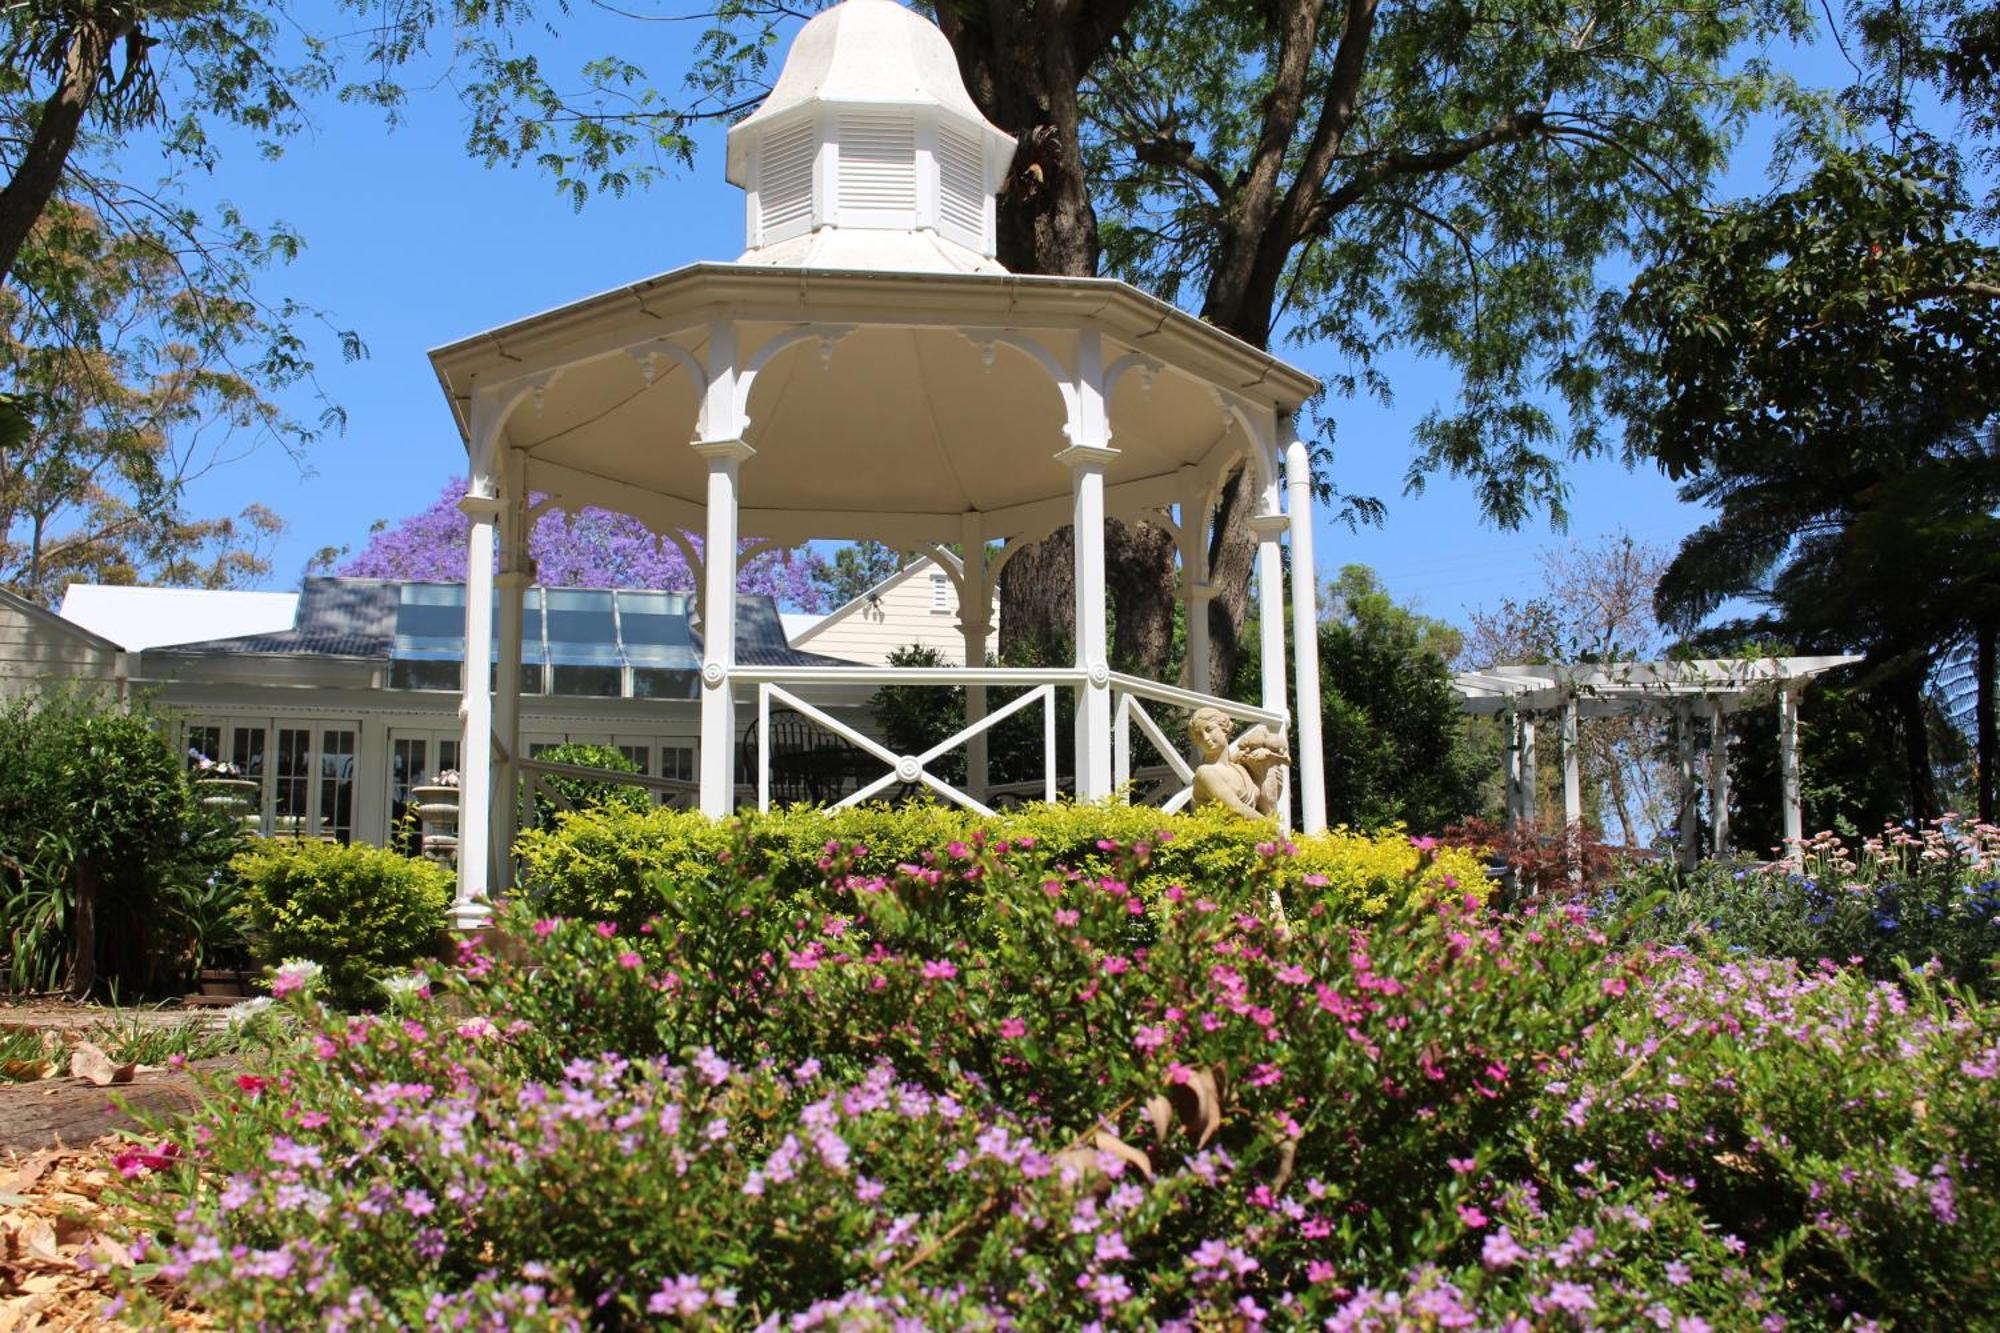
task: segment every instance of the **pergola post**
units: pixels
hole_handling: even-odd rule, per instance
[[[491,918],[490,891],[492,882],[493,708],[489,665],[493,656],[494,562],[500,501],[491,494],[492,478],[476,473],[460,506],[471,520],[468,537],[461,717],[458,884],[449,922],[459,930],[478,930]]]
[[[1279,419],[1281,436],[1285,441],[1285,466],[1290,522],[1292,593],[1292,626],[1295,656],[1296,736],[1293,759],[1300,776],[1300,817],[1302,830],[1310,836],[1325,831],[1326,809],[1316,606],[1316,570],[1313,547],[1310,460],[1306,446],[1298,437],[1293,414],[1284,412]]]
[[[1510,705],[1503,715],[1503,823],[1510,828],[1521,821],[1521,761],[1520,734],[1521,720],[1517,712]]]
[[[734,808],[736,752],[732,678],[736,645],[736,604],[739,467],[755,452],[739,438],[697,442],[692,446],[708,463],[702,633],[703,649],[699,768],[699,806],[710,817],[726,817]]]
[[[1212,655],[1208,608],[1214,592],[1208,577],[1208,546],[1211,491],[1208,484],[1195,467],[1181,468],[1178,532],[1186,638],[1183,677],[1186,688],[1202,693],[1211,692]]]
[[[961,517],[962,574],[959,583],[959,623],[964,647],[965,667],[973,669],[984,668],[990,624],[991,592],[982,516],[971,510]],[[966,744],[966,794],[984,803],[989,785],[989,733],[983,730],[970,737]],[[965,693],[965,722],[970,727],[987,716],[987,693],[985,685],[967,685]]]
[[[1677,857],[1682,870],[1693,870],[1699,856],[1699,802],[1700,792],[1695,759],[1692,704],[1683,702],[1676,705],[1674,711],[1678,783]]]
[[[1781,780],[1781,799],[1785,860],[1800,857],[1803,844],[1803,827],[1798,725],[1799,697],[1791,681],[1782,682],[1778,693],[1779,725],[1779,761]]]
[[[1710,701],[1709,798],[1713,855],[1726,858],[1730,849],[1730,776],[1727,715],[1720,699]]]
[[[498,885],[512,884],[512,848],[520,825],[522,796],[520,789],[520,708],[524,631],[524,596],[534,574],[527,548],[528,533],[527,502],[518,456],[511,451],[502,471],[498,532],[501,569],[495,580],[499,591],[496,732],[500,754],[493,825],[493,853]]]
[[[1565,695],[1561,717],[1561,744],[1563,767],[1564,844],[1569,878],[1572,884],[1580,883],[1582,876],[1582,813],[1580,759],[1580,708],[1576,694],[1572,691]]]
[[[1538,783],[1539,777],[1536,722],[1533,714],[1522,714],[1519,721],[1520,731],[1519,762],[1521,788],[1520,801],[1520,816],[1522,821],[1532,827],[1538,826]]]

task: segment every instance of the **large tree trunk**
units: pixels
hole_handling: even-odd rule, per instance
[[[61,182],[64,169],[94,95],[105,73],[113,48],[132,29],[130,17],[117,17],[120,7],[106,7],[106,16],[100,17],[93,6],[77,24],[65,54],[65,67],[55,89],[43,104],[33,132],[12,177],[0,192],[0,282],[12,273],[20,251]]]
[[[1932,766],[1922,676],[1913,673],[1892,686],[1903,742],[1910,818],[1919,822],[1932,818],[1937,812],[1934,771]]]
[[[1995,641],[2000,639],[2000,627],[1990,620],[1977,626],[1974,658],[1975,682],[1977,791],[1977,811],[1980,822],[1994,823],[1996,813],[1996,762],[2000,762],[2000,718],[1996,718],[1995,707],[1997,654]]]
[[[996,204],[996,258],[1013,273],[1095,277],[1099,260],[1097,221],[1082,163],[1078,89],[1136,5],[1136,0],[1093,0],[1062,6],[988,1],[937,7],[939,24],[953,47],[969,92],[984,115],[1018,139],[1016,156]],[[1163,677],[1172,638],[1175,549],[1171,536],[1153,525],[1114,522],[1106,528],[1106,557],[1116,598],[1113,658],[1122,668]],[[1012,662],[1065,661],[1074,649],[1073,536],[1066,528],[1010,559],[1001,579],[1000,648],[1002,657]]]

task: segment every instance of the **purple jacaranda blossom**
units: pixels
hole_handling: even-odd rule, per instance
[[[637,519],[602,509],[584,508],[573,517],[551,510],[537,520],[528,540],[540,584],[553,587],[633,588],[692,591],[695,579],[676,544],[658,539]],[[467,489],[463,478],[452,478],[429,508],[374,530],[364,548],[336,569],[343,576],[462,582],[466,575],[468,518],[457,506]],[[824,563],[816,554],[775,552],[751,559],[738,575],[741,592],[770,595],[783,607],[808,612],[827,611],[826,594],[813,575]],[[702,538],[690,537],[698,553]]]

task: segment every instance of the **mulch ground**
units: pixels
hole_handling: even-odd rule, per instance
[[[125,1219],[103,1196],[119,1179],[111,1157],[130,1140],[114,1136],[79,1147],[54,1147],[0,1157],[0,1333],[23,1333],[27,1330],[130,1330],[132,1326],[103,1316],[114,1293],[102,1265],[122,1261],[123,1250],[100,1239]],[[166,1328],[209,1329],[214,1323],[195,1311],[170,1311]]]

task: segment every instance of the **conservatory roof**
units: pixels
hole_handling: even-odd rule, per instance
[[[293,626],[286,630],[173,645],[153,650],[149,656],[190,657],[274,655],[405,661],[459,661],[464,657],[464,584],[315,576],[306,580]],[[695,671],[701,663],[701,639],[691,624],[693,595],[659,590],[534,588],[524,593],[524,661],[529,664],[625,666]],[[777,604],[768,596],[741,594],[737,611],[738,660],[754,666],[843,666],[855,664],[790,648]]]
[[[1856,654],[1641,662],[1504,665],[1459,674],[1452,680],[1464,711],[1475,714],[1528,713],[1560,709],[1574,698],[1582,716],[1615,716],[1668,710],[1683,702],[1698,700],[1727,712],[1768,700],[1776,690],[1801,683],[1820,674],[1864,660]]]

